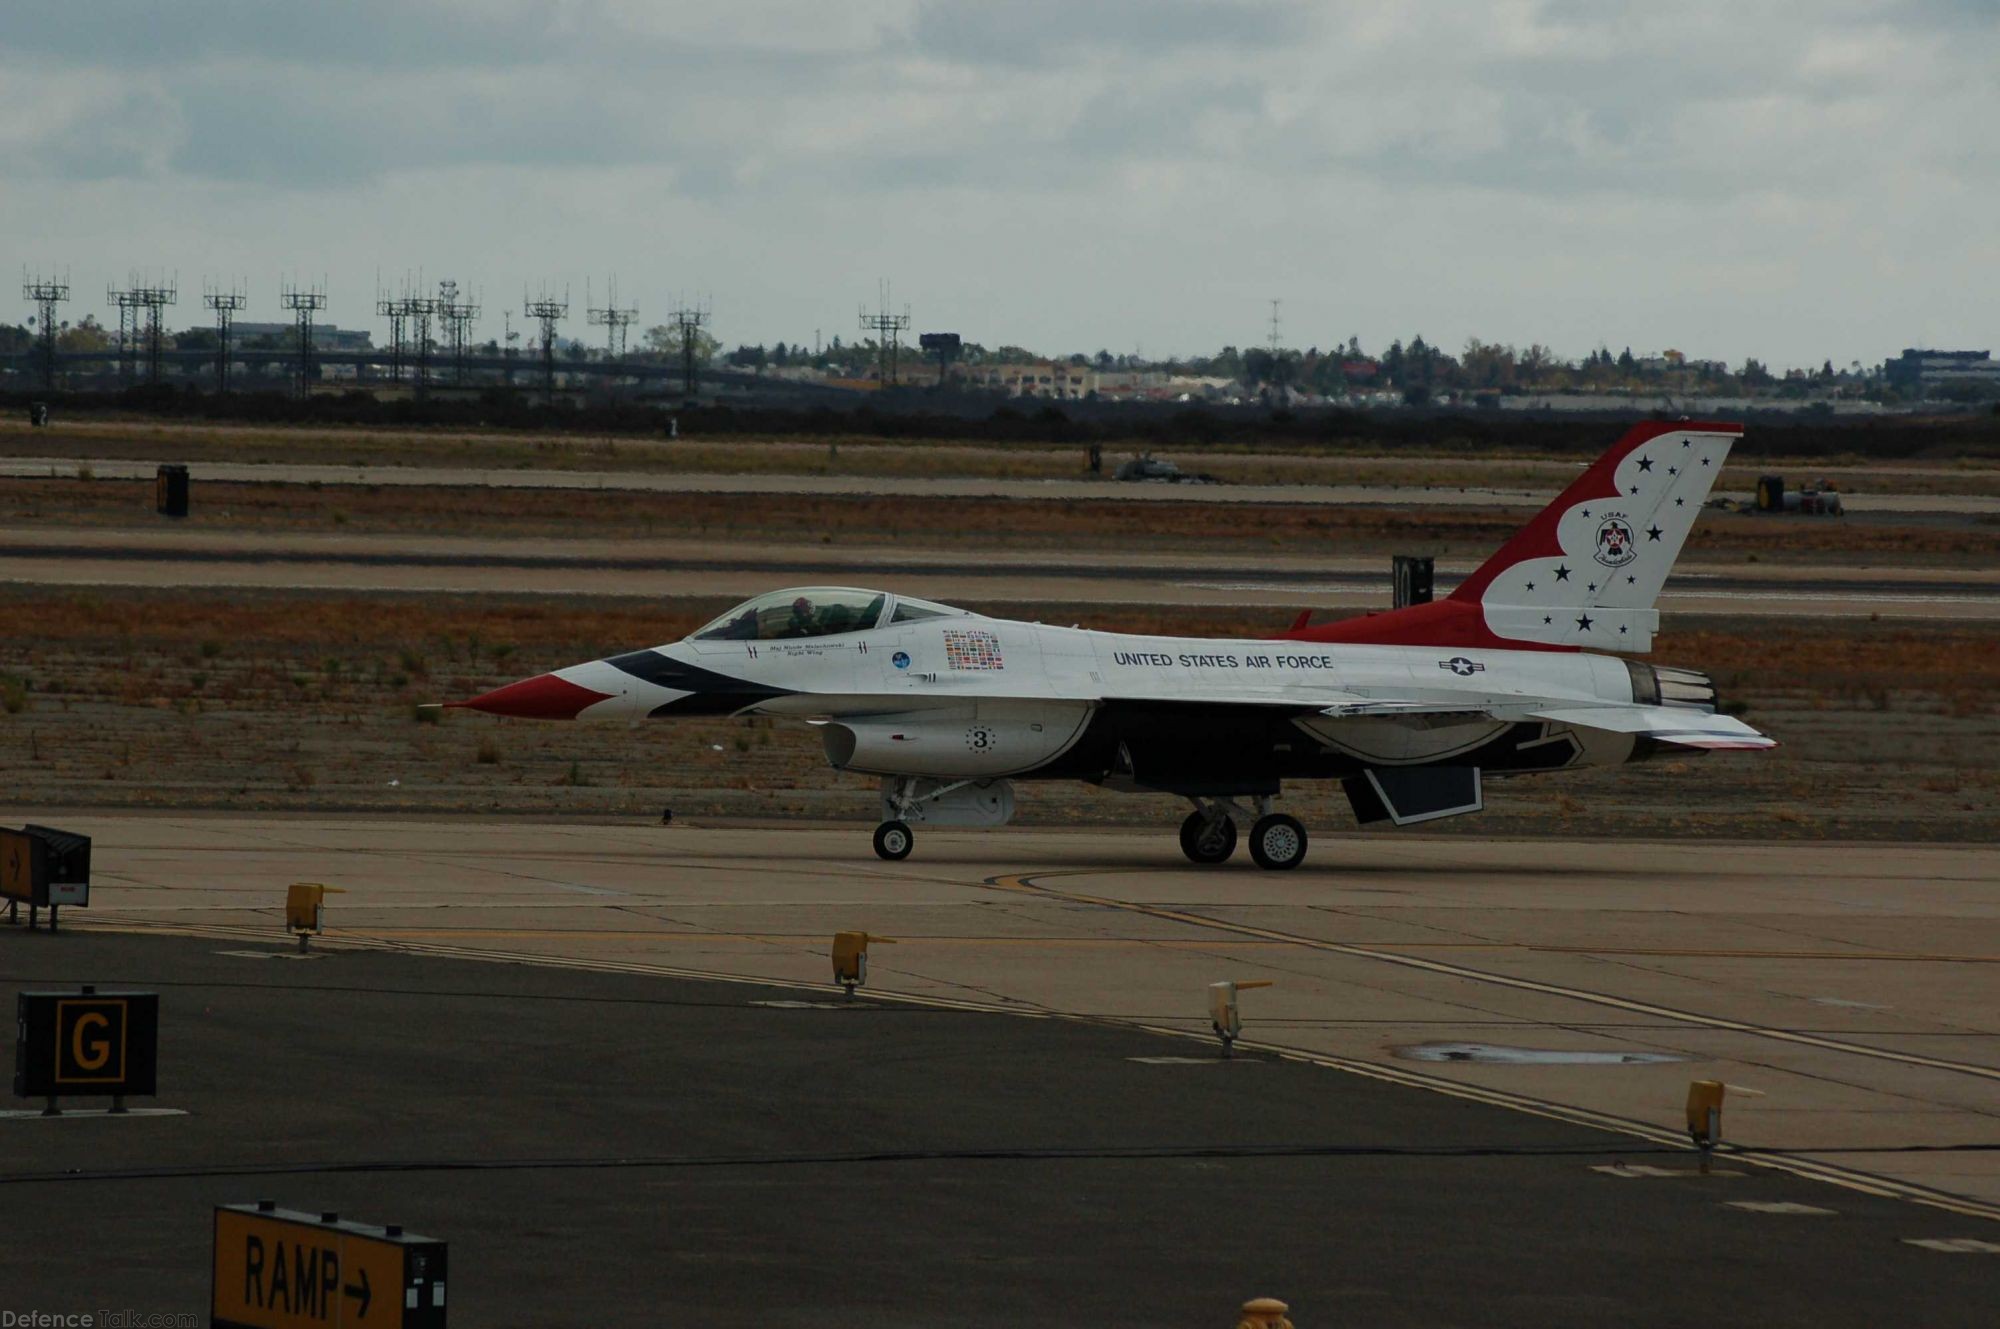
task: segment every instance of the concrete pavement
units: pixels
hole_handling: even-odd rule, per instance
[[[1021,1011],[1076,1014],[1205,1036],[1204,987],[1222,978],[1274,980],[1248,1000],[1248,1037],[1356,1072],[1607,1125],[1653,1141],[1676,1138],[1687,1081],[1715,1077],[1757,1092],[1730,1100],[1729,1139],[1798,1153],[1805,1170],[1918,1197],[1961,1196],[1980,1212],[2000,1211],[2000,853],[1986,847],[1318,838],[1299,872],[1266,875],[1243,862],[1197,871],[1180,859],[1170,831],[923,831],[909,861],[880,863],[857,826],[708,829],[622,824],[41,812],[32,818],[96,836],[94,905],[74,925],[275,937],[285,883],[313,879],[347,889],[329,903],[329,943],[607,969],[823,984],[831,933],[850,927],[899,938],[875,957],[874,983],[887,991]],[[1459,1041],[1540,1052],[1607,1052],[1611,1064],[1418,1060],[1425,1045]],[[1664,1054],[1653,1064],[1621,1063],[1624,1053]]]

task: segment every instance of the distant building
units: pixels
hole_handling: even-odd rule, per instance
[[[316,323],[313,328],[313,343],[319,350],[362,351],[373,349],[371,332],[364,330],[341,329],[337,325]],[[253,340],[266,340],[289,344],[295,336],[296,328],[292,322],[257,322],[237,321],[232,324],[233,338],[239,347]]]
[[[1891,386],[1906,393],[1924,394],[1934,388],[1956,384],[1985,384],[2000,389],[2000,361],[1992,361],[1990,351],[1942,351],[1905,348],[1900,357],[1885,362],[1885,375]]]
[[[985,364],[970,366],[965,370],[965,382],[970,386],[1004,393],[1010,396],[1036,396],[1069,399],[1083,398],[1097,389],[1097,372],[1089,367],[1059,362]]]

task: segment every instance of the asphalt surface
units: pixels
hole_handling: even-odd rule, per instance
[[[0,1185],[15,1238],[0,1246],[7,1309],[206,1311],[211,1205],[255,1199],[406,1227],[450,1242],[453,1323],[509,1326],[654,1323],[1228,1325],[1247,1296],[1283,1296],[1297,1325],[1992,1324],[1995,1255],[1913,1246],[1912,1240],[1994,1240],[1993,1225],[1745,1165],[1700,1178],[1688,1152],[1297,1062],[1253,1057],[1222,1063],[1204,1042],[1076,1021],[977,1013],[791,989],[353,951],[295,962],[269,944],[76,932],[56,937],[8,931],[0,971],[16,991],[86,981],[162,992],[161,1104],[187,1116],[0,1120]],[[1670,1173],[1625,1177],[1592,1170],[1623,1162]]]

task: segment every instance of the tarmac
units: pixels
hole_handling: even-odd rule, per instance
[[[1674,1326],[1707,1320],[1777,1326],[1847,1323],[1989,1325],[1998,1230],[1991,1222],[1724,1155],[1704,1177],[1685,1147],[1250,1048],[1225,1062],[1210,1045],[1108,1019],[1021,1018],[942,1001],[839,996],[831,987],[688,980],[615,963],[599,968],[485,962],[333,943],[303,961],[267,926],[251,937],[118,934],[94,920],[56,935],[5,932],[7,985],[41,991],[82,981],[161,994],[160,1091],[151,1115],[0,1118],[0,1180],[15,1238],[0,1246],[6,1310],[57,1315],[119,1310],[203,1322],[210,1290],[213,1206],[262,1200],[447,1241],[452,1323],[483,1326],[677,1324],[1230,1325],[1249,1296],[1282,1296],[1296,1324]],[[255,852],[231,871],[223,839],[257,838],[238,823],[215,824],[219,885],[174,895],[237,890],[279,866]],[[107,896],[121,889],[136,847],[113,835],[97,845]],[[389,860],[399,871],[460,856],[448,842],[439,861],[410,845]],[[360,1323],[399,1322],[385,1297]],[[885,962],[878,983],[909,987]],[[336,896],[340,914],[370,905]]]
[[[94,836],[93,904],[71,914],[79,930],[118,927],[257,943],[279,938],[284,885],[301,880],[332,884],[325,944],[655,975],[825,985],[831,934],[853,928],[897,939],[872,957],[877,989],[971,1008],[1081,1016],[1208,1038],[1205,987],[1222,979],[1274,981],[1246,998],[1246,1038],[1356,1072],[1611,1128],[1654,1143],[1678,1141],[1687,1082],[1710,1077],[1750,1090],[1730,1100],[1726,1134],[1734,1143],[1792,1152],[1811,1174],[2000,1217],[2000,854],[1991,847],[1355,837],[1317,826],[1309,861],[1294,873],[1261,873],[1242,856],[1220,869],[1195,869],[1179,856],[1172,830],[919,830],[916,852],[900,864],[875,859],[863,823],[707,828],[579,821],[37,812],[17,816]],[[1457,1059],[1440,1047],[1468,1042],[1589,1058]]]

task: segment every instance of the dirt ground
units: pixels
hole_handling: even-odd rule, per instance
[[[0,758],[14,803],[40,806],[531,813],[585,811],[656,818],[664,806],[680,817],[875,817],[872,782],[830,771],[810,730],[716,718],[613,728],[418,711],[417,703],[460,697],[562,664],[674,639],[722,607],[705,600],[554,602],[526,597],[60,589],[0,586]],[[1760,623],[1684,617],[1672,621],[1651,659],[1709,670],[1745,717],[1782,741],[1778,751],[1658,761],[1612,770],[1491,783],[1486,814],[1427,829],[1489,835],[1609,834],[1987,841],[1999,838],[2000,624]],[[1022,786],[1021,819],[1028,823],[1176,823],[1182,810],[1166,797],[1115,795],[1066,783]],[[1114,630],[1230,634],[1269,631],[1268,615],[1227,609],[1150,611],[1036,607],[1034,615]],[[1284,805],[1326,832],[1351,833],[1351,818],[1338,786],[1294,786]],[[968,606],[1008,615],[1005,603]]]
[[[418,533],[430,536],[720,539],[795,544],[812,537],[829,546],[885,546],[915,539],[939,548],[1158,550],[1375,556],[1397,552],[1474,559],[1500,546],[1522,524],[1523,512],[1501,508],[1425,507],[1417,494],[1409,507],[1181,503],[1165,513],[1155,504],[1108,497],[1090,500],[928,497],[922,500],[866,495],[757,495],[408,486],[325,486],[207,481],[179,531],[283,531],[297,533]],[[1782,565],[1839,559],[1842,564],[1982,566],[2000,558],[2000,522],[1974,517],[1775,518],[1719,511],[1705,514],[1688,539],[1688,558]],[[142,480],[0,477],[0,525],[57,530],[152,524],[153,485]]]
[[[902,442],[869,437],[769,438],[749,435],[704,439],[425,428],[307,427],[81,416],[38,430],[11,416],[0,420],[0,456],[177,461],[283,462],[378,466],[480,466],[492,468],[1037,479],[1080,478],[1086,473],[1087,445],[933,440]],[[1588,460],[1574,454],[1511,450],[1501,455],[1472,455],[1462,447],[1405,444],[1386,455],[1380,443],[1206,444],[1191,441],[1161,446],[1141,442],[1103,444],[1105,470],[1145,450],[1171,460],[1185,470],[1237,484],[1375,484],[1500,487],[1553,493]],[[1919,494],[2000,494],[2000,467],[1992,457],[1925,456],[1913,461],[1878,462],[1855,455],[1740,458],[1721,473],[1717,487],[1726,492],[1749,491],[1760,474],[1781,473],[1801,482],[1825,480],[1844,491]],[[1603,442],[1611,444],[1621,426],[1606,424]]]

